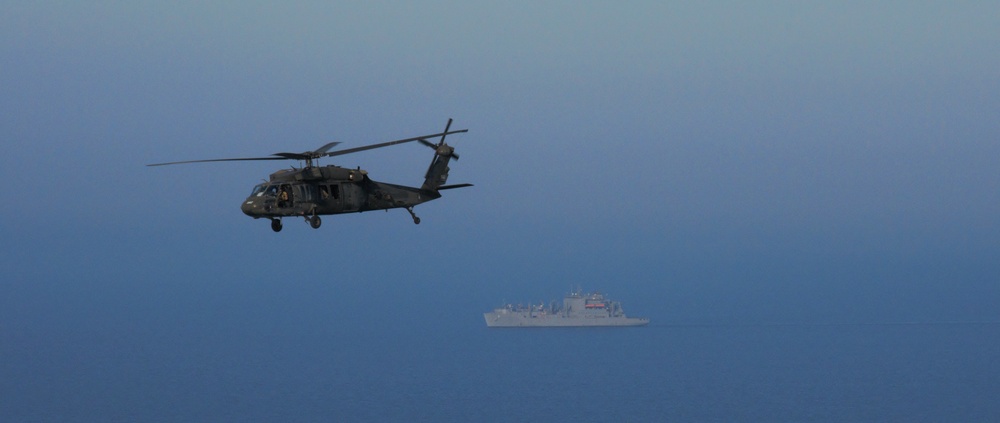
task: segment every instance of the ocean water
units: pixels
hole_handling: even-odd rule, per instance
[[[249,312],[239,315],[184,319],[182,311],[165,318],[97,321],[30,331],[4,330],[0,414],[3,421],[262,421],[449,422],[555,421],[610,422],[688,421],[698,422],[763,421],[998,421],[1000,413],[1000,325],[991,323],[902,324],[672,325],[659,322],[640,328],[489,329],[479,316],[462,319],[436,312],[399,321],[316,323],[293,310]]]

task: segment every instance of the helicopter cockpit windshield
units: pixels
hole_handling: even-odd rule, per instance
[[[259,197],[263,196],[270,197],[276,197],[278,192],[278,185],[258,184],[254,188],[250,196],[253,197]]]

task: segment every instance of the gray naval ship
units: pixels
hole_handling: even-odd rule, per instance
[[[626,317],[622,308],[620,302],[607,299],[599,292],[584,294],[579,289],[566,296],[561,307],[552,302],[547,308],[544,304],[527,306],[507,304],[484,314],[486,322],[489,327],[585,327],[608,326],[640,326],[649,324],[649,318],[632,318]]]

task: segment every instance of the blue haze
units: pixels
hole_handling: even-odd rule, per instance
[[[1000,328],[1000,179],[995,162],[1000,152],[999,8],[981,2],[790,3],[559,2],[323,4],[152,2],[102,3],[12,2],[0,8],[0,169],[7,195],[0,208],[0,421],[494,421],[529,418],[593,421],[997,421]],[[469,133],[448,138],[461,155],[448,182],[476,184],[416,208],[419,227],[402,210],[327,217],[319,231],[290,218],[279,235],[238,211],[251,187],[279,166],[270,162],[146,168],[146,163],[309,150],[334,140],[348,147],[439,131],[450,116]],[[488,331],[480,314],[501,302],[554,301],[576,284],[622,299],[627,313],[651,317],[651,327],[623,330]],[[366,169],[376,181],[418,185],[432,155],[420,145],[405,145],[323,161]]]

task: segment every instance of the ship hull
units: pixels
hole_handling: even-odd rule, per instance
[[[508,313],[488,312],[483,314],[488,327],[609,327],[632,326],[643,326],[649,324],[649,319],[645,318],[611,317],[565,317],[557,315],[529,315],[525,313]]]

